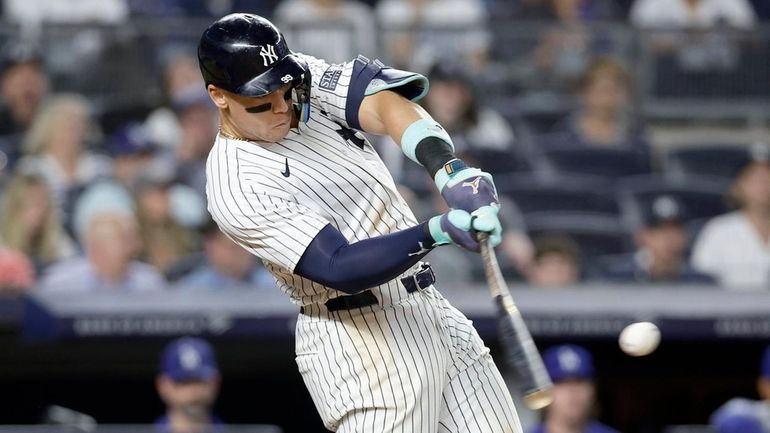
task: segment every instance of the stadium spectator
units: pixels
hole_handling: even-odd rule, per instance
[[[136,182],[134,186],[134,194],[137,206],[137,213],[139,224],[139,231],[142,247],[140,258],[164,272],[173,264],[181,258],[189,254],[198,247],[197,236],[193,229],[180,224],[175,212],[173,200],[174,183],[170,177],[161,172],[145,172]],[[202,203],[197,203],[198,208],[202,208]]]
[[[83,97],[76,95],[58,95],[46,101],[34,120],[23,141],[24,156],[19,163],[18,170],[23,173],[39,175],[45,179],[52,193],[55,206],[61,211],[65,227],[69,226],[71,215],[71,209],[82,187],[100,177],[109,175],[111,171],[111,161],[106,157],[86,151],[86,139],[90,123],[89,105]]]
[[[623,282],[668,282],[713,283],[712,279],[692,269],[686,256],[688,236],[683,224],[685,216],[683,206],[675,197],[662,195],[649,202],[648,208],[643,210],[643,225],[635,232],[635,239],[638,249],[636,253],[613,258],[604,263],[602,278]]]
[[[594,60],[583,73],[578,85],[579,109],[568,117],[554,128],[555,135],[545,144],[556,146],[602,147],[625,147],[646,151],[648,146],[644,136],[644,131],[634,120],[630,114],[631,100],[631,78],[622,66],[614,59],[607,57],[601,57]]]
[[[484,105],[481,101],[468,72],[463,65],[451,61],[435,63],[427,73],[430,83],[430,90],[423,100],[422,105],[450,134],[456,150],[460,152],[476,149],[513,150],[515,136],[512,128],[506,119],[497,111]],[[402,182],[414,187],[413,182],[424,182],[424,170],[407,159],[389,137],[378,137],[378,150],[392,174]]]
[[[230,240],[217,226],[213,221],[210,221],[200,229],[204,245],[205,259],[188,274],[181,278],[176,285],[180,290],[201,291],[242,290],[274,290],[276,286],[275,280],[263,265],[257,261],[253,255]]]
[[[4,0],[4,15],[6,20],[34,29],[45,23],[96,23],[114,24],[124,21],[128,16],[128,8],[125,0],[83,0],[64,2],[56,0]]]
[[[174,159],[177,165],[176,178],[199,193],[201,197],[205,197],[205,166],[207,157],[216,137],[218,125],[218,115],[203,86],[185,88],[173,101],[173,107],[180,124],[180,134],[179,141],[175,149]]]
[[[711,423],[719,433],[765,433],[770,431],[770,345],[764,351],[759,364],[759,374],[756,381],[756,388],[761,400],[754,400],[743,398],[733,398],[716,410],[711,417]]]
[[[768,290],[770,286],[770,161],[768,161],[768,149],[764,146],[753,146],[748,149],[745,160],[736,167],[730,192],[730,197],[738,209],[710,220],[703,228],[697,238],[693,249],[692,264],[695,269],[713,277],[725,288],[740,290]]]
[[[200,72],[197,59],[187,54],[174,54],[164,64],[161,85],[163,96],[163,105],[152,111],[148,116],[145,122],[145,127],[150,140],[157,143],[167,150],[173,150],[179,145],[181,135],[179,121],[172,108],[174,100],[179,100],[190,89],[196,89],[205,88]]]
[[[483,1],[477,0],[382,0],[377,4],[376,13],[379,24],[383,32],[385,50],[388,55],[387,63],[397,67],[413,70],[423,71],[439,60],[453,59],[467,66],[472,72],[478,72],[487,62],[491,37],[487,30],[488,17]]]
[[[166,284],[162,275],[153,267],[135,260],[139,247],[138,243],[137,222],[132,214],[122,213],[99,213],[92,216],[87,222],[84,242],[86,255],[54,264],[48,268],[41,281],[40,287],[43,292],[72,293],[103,292],[146,292],[164,289]]]
[[[166,406],[166,413],[155,421],[157,431],[165,433],[199,433],[219,431],[223,426],[223,422],[212,412],[214,403],[218,395],[221,378],[214,350],[208,342],[200,338],[184,337],[172,341],[164,349],[161,356],[159,372],[156,378],[156,389],[161,399]]]
[[[576,242],[568,236],[559,234],[547,234],[533,239],[534,251],[534,258],[530,267],[525,269],[525,276],[531,285],[544,288],[558,288],[576,284],[581,280],[581,253],[580,248]]]
[[[270,16],[276,3],[281,0],[265,0],[261,1],[247,0],[127,0],[130,11],[132,17],[179,18],[191,17],[196,18],[211,18],[223,16],[233,12],[247,11],[263,16]]]
[[[451,62],[436,63],[428,72],[428,77],[430,81],[430,90],[424,99],[422,104],[431,115],[450,133],[456,150],[461,151],[471,148],[490,148],[502,150],[511,149],[514,139],[514,132],[505,118],[498,112],[482,104],[465,67]]]
[[[590,29],[591,22],[599,18],[599,8],[585,7],[595,3],[576,0],[551,0],[550,5],[557,21],[542,32],[529,61],[533,67],[525,78],[528,86],[552,92],[565,92],[572,88],[588,66],[592,58],[599,53],[611,51],[614,40],[600,28]]]
[[[33,265],[22,253],[12,250],[0,246],[0,293],[14,293],[23,291],[30,288],[34,285],[36,279]]]
[[[48,89],[48,79],[42,63],[41,55],[32,45],[16,41],[12,41],[5,44],[0,52],[0,155],[5,154],[6,164],[6,169],[12,170],[21,155],[21,144],[24,133],[31,124],[40,104]]]
[[[25,255],[35,266],[36,274],[40,274],[45,267],[53,262],[71,257],[76,253],[76,247],[74,243],[64,231],[56,208],[52,205],[50,193],[46,182],[39,176],[18,174],[11,179],[7,186],[0,210],[0,244]]]
[[[543,360],[547,370],[554,384],[553,395],[553,401],[545,411],[543,421],[528,433],[617,433],[617,431],[591,418],[595,403],[594,367],[592,355],[583,347],[570,344],[565,344],[549,348],[543,354]]]
[[[280,3],[275,12],[276,23],[295,51],[306,53],[310,53],[331,63],[342,63],[361,54],[372,58],[376,52],[377,36],[374,13],[369,6],[356,0],[289,0]]]
[[[647,28],[681,29],[688,28],[707,28],[722,25],[739,28],[750,28],[756,23],[757,18],[749,0],[635,0],[630,13],[630,22],[638,27]]]
[[[111,137],[107,141],[107,149],[112,159],[112,171],[113,179],[129,190],[143,174],[154,169],[158,170],[164,168],[155,161],[159,161],[160,146],[155,142],[144,125],[136,123],[129,123],[121,128]]]

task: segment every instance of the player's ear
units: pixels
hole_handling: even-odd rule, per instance
[[[207,85],[207,90],[210,98],[217,107],[221,109],[225,109],[229,106],[226,98],[224,92],[219,89],[215,86],[211,84]]]

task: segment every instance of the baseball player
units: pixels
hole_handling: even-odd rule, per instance
[[[397,70],[360,56],[345,64],[328,64],[320,59],[290,51],[280,31],[269,21],[256,15],[234,14],[221,18],[204,31],[198,49],[199,62],[210,98],[219,109],[221,128],[209,156],[206,169],[208,209],[222,231],[265,263],[280,288],[301,308],[296,327],[296,363],[326,428],[340,432],[450,432],[521,433],[518,418],[505,384],[471,322],[445,300],[433,286],[435,278],[428,264],[420,261],[434,247],[451,243],[478,252],[475,232],[489,232],[492,245],[501,242],[497,195],[490,175],[455,158],[450,136],[415,102],[429,90],[427,80],[419,74]],[[401,197],[385,165],[360,131],[391,135],[409,158],[426,168],[452,210],[419,224]]]

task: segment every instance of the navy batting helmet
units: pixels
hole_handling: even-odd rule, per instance
[[[301,119],[306,122],[309,116],[309,104],[311,76],[307,63],[289,49],[283,36],[275,25],[265,18],[252,14],[236,13],[225,16],[212,24],[202,33],[198,48],[198,57],[200,69],[206,85],[212,84],[217,87],[239,95],[254,97],[264,96],[277,90],[286,83],[292,83],[296,99],[301,112]]]

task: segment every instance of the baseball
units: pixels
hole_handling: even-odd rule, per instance
[[[636,322],[625,327],[621,332],[619,336],[619,347],[627,354],[633,356],[644,356],[649,354],[656,350],[660,342],[661,335],[657,326],[650,322]]]

